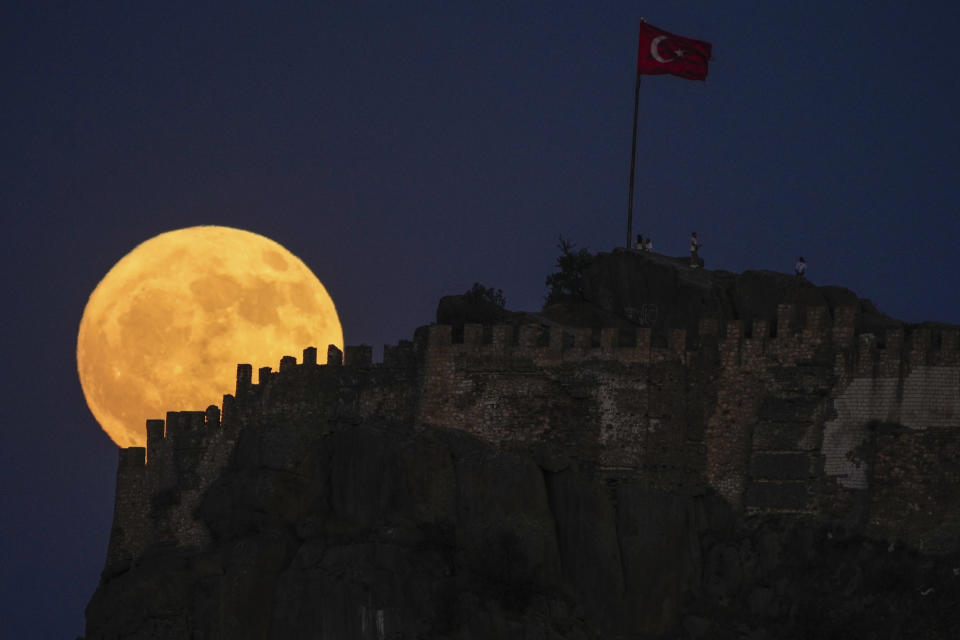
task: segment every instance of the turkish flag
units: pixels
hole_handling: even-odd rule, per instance
[[[712,54],[712,45],[707,42],[683,37],[675,35],[642,21],[640,26],[637,74],[670,74],[693,80],[706,80],[708,63]]]

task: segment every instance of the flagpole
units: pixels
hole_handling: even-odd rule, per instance
[[[636,75],[632,138],[628,202],[627,225],[626,248],[632,247],[632,229],[633,213],[634,191],[635,169],[637,139],[638,107],[639,94],[641,79],[641,75],[638,70]]]
[[[658,74],[667,73],[693,80],[706,80],[707,64],[712,56],[712,45],[708,42],[686,38],[669,33],[650,25],[641,17],[638,38],[637,71],[635,89],[627,220],[627,231],[626,246],[630,249],[633,236],[632,232],[638,113],[639,93],[642,74]],[[663,58],[658,51],[658,43],[665,40],[675,45],[670,58]],[[677,47],[681,47],[689,54],[681,59],[681,54]],[[644,52],[644,47],[649,47],[649,52]]]

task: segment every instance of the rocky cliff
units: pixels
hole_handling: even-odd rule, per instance
[[[413,342],[386,348],[383,363],[370,363],[369,349],[351,348],[322,367],[308,349],[301,364],[285,357],[278,372],[263,367],[255,385],[248,365],[239,367],[237,390],[218,411],[172,413],[148,425],[148,450],[121,450],[114,526],[105,571],[87,611],[87,639],[112,638],[935,638],[960,637],[960,350],[955,326],[899,324],[850,292],[768,272],[740,274],[694,270],[667,258],[625,251],[598,256],[583,277],[582,295],[532,315],[480,309],[450,298],[438,310],[438,324],[419,331]]]

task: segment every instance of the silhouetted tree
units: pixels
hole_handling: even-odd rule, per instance
[[[558,246],[561,252],[556,264],[558,271],[546,277],[546,284],[549,288],[546,300],[547,305],[558,302],[565,296],[572,296],[583,297],[582,282],[584,271],[589,267],[593,260],[593,256],[585,247],[574,253],[574,244],[560,236]]]

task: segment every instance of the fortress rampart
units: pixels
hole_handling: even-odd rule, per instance
[[[960,477],[954,470],[960,451],[960,331],[955,327],[897,327],[881,334],[856,332],[857,307],[779,306],[775,317],[745,323],[702,317],[695,332],[675,328],[658,335],[649,328],[592,330],[530,325],[434,325],[417,330],[413,340],[384,348],[383,362],[374,364],[369,346],[328,347],[327,365],[318,365],[316,348],[305,349],[300,363],[286,355],[275,370],[261,366],[255,383],[251,364],[238,365],[236,391],[205,411],[177,411],[147,422],[147,448],[120,449],[114,521],[106,571],[120,571],[154,544],[203,545],[209,534],[193,514],[203,495],[229,461],[246,425],[325,432],[369,419],[466,431],[503,448],[520,447],[536,450],[544,468],[578,467],[614,481],[625,476],[654,488],[690,494],[712,490],[748,514],[782,513],[835,521],[927,551],[953,550],[960,531]]]

